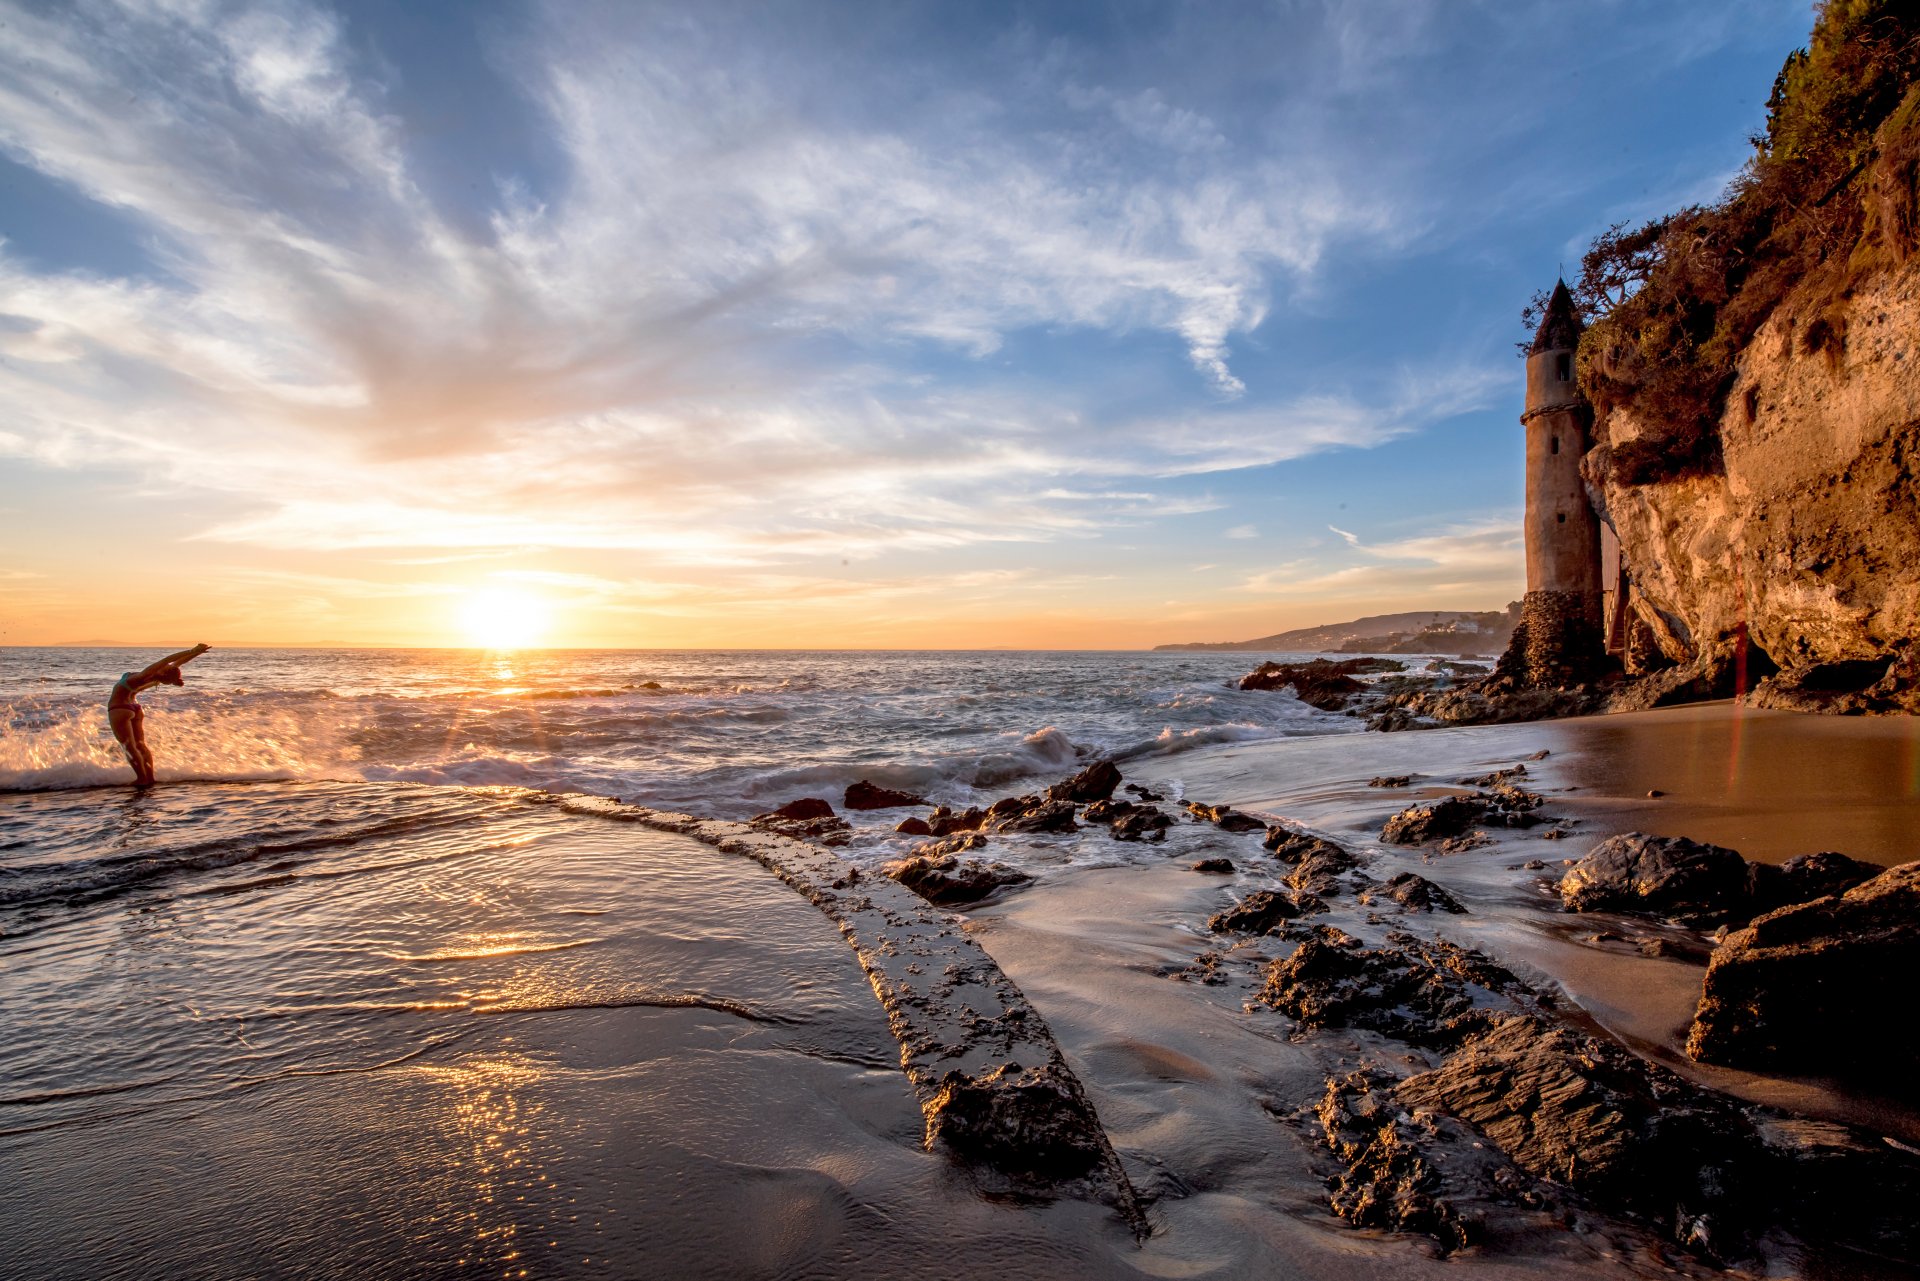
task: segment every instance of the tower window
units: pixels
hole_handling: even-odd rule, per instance
[[[1557,455],[1560,451],[1560,438],[1556,435],[1551,437],[1550,446],[1550,453]]]
[[[1565,513],[1559,513],[1557,516],[1557,522],[1564,524],[1567,519]]]
[[[1563,382],[1571,381],[1571,355],[1562,353],[1556,357],[1556,370],[1558,379]]]

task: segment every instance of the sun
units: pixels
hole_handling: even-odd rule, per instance
[[[460,607],[460,623],[469,643],[476,647],[497,650],[519,649],[533,645],[545,634],[550,620],[550,610],[545,602],[530,594],[509,589],[487,588],[471,592]]]

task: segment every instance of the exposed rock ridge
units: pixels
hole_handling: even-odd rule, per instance
[[[1003,1179],[1017,1192],[1046,1192],[1085,1197],[1111,1205],[1141,1238],[1150,1232],[1142,1206],[1091,1104],[1040,1014],[986,952],[945,913],[892,881],[867,875],[820,846],[732,821],[709,820],[591,797],[510,791],[526,800],[685,835],[721,850],[753,859],[810,901],[837,925],[856,955],[900,1045],[901,1063],[926,1116],[925,1144],[944,1147],[985,1174]]]

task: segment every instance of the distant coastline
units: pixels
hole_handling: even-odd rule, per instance
[[[1515,606],[1503,611],[1415,611],[1364,617],[1352,621],[1292,630],[1252,640],[1231,642],[1192,642],[1158,645],[1154,651],[1246,651],[1495,654],[1507,647],[1515,619]]]

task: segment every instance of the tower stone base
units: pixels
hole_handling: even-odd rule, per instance
[[[1528,688],[1567,688],[1598,680],[1606,665],[1600,595],[1591,593],[1550,591],[1532,591],[1523,597],[1521,620],[1496,672],[1509,684]]]

